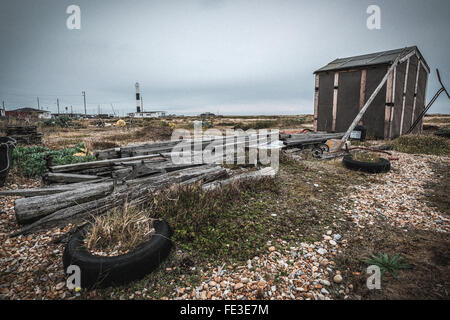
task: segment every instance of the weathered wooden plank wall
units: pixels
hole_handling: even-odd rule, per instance
[[[325,131],[332,132],[332,113],[333,99],[334,77],[334,72],[331,73],[321,73],[319,76],[320,82],[318,98],[318,112],[317,131]]]

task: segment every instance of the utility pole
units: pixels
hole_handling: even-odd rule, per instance
[[[59,103],[59,100],[57,97],[57,103],[58,117],[60,113]]]
[[[37,97],[37,102],[38,110],[40,110],[40,106],[39,97]]]
[[[82,93],[84,100],[84,106],[85,116],[87,116],[86,101],[86,95],[85,91],[82,91]]]
[[[71,110],[71,116],[73,116],[73,110],[72,105],[70,106]]]

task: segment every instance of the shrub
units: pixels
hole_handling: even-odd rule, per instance
[[[446,138],[450,138],[450,127],[445,127],[441,128],[434,133],[437,137],[438,136]]]
[[[54,127],[59,127],[64,128],[72,126],[72,119],[67,116],[58,116],[58,117],[50,119],[43,120],[42,122],[43,126]]]
[[[368,258],[364,261],[369,265],[375,265],[379,267],[382,275],[387,271],[391,273],[395,277],[397,277],[397,271],[401,269],[409,269],[413,267],[411,264],[404,262],[404,259],[398,255],[392,256],[394,257],[389,257],[387,254],[379,253],[378,257],[373,254]]]
[[[45,158],[47,155],[52,157],[52,163],[55,165],[62,165],[96,160],[93,155],[79,156],[74,156],[75,153],[85,152],[85,148],[83,143],[78,143],[75,148],[67,148],[59,150],[54,150],[41,146],[33,146],[29,147],[20,145],[15,148],[13,152],[13,159],[14,165],[25,177],[33,177],[42,176],[46,170],[46,162]]]
[[[245,131],[249,129],[254,129],[256,130],[261,129],[265,129],[273,127],[277,125],[277,121],[271,120],[267,120],[269,121],[257,121],[250,123],[240,123],[235,125],[233,129],[241,129]]]
[[[420,135],[405,135],[400,137],[393,141],[392,148],[397,151],[406,153],[417,154],[442,155],[450,155],[450,148],[449,141],[445,138],[436,136]]]
[[[255,199],[264,199],[271,194],[277,194],[279,190],[276,179],[267,178],[256,181],[251,180],[239,182],[210,191],[203,191],[201,186],[196,185],[190,186],[177,187],[162,191],[153,197],[150,196],[145,210],[154,217],[167,221],[174,230],[173,240],[184,252],[193,253],[202,258],[211,259],[213,253],[215,258],[245,257],[254,254],[253,247],[263,247],[271,231],[264,227],[263,220],[272,218],[261,214],[264,204]],[[247,204],[253,201],[258,204],[254,207]],[[248,238],[249,233],[253,235]]]

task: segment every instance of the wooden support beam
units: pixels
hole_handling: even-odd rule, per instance
[[[23,189],[16,189],[0,191],[0,196],[13,196],[32,197],[46,195],[50,195],[63,192],[72,190],[76,190],[85,186],[91,183],[96,183],[97,181],[89,181],[87,182],[75,183],[59,185],[55,185],[47,187],[42,187]],[[106,179],[105,179],[97,180],[105,183]]]
[[[405,78],[404,86],[403,91],[402,110],[401,114],[400,129],[400,135],[402,135],[403,131],[404,117],[406,101],[406,94],[408,81],[408,77],[410,64],[410,59],[408,58],[407,62]]]
[[[71,190],[46,196],[39,196],[19,199],[15,200],[15,212],[17,221],[21,224],[29,223],[39,219],[56,211],[64,209],[68,207],[80,205],[80,204],[104,197],[113,191],[113,183],[101,183],[99,184],[89,184],[76,190]]]
[[[367,73],[367,69],[363,69],[361,72],[360,92],[360,96],[359,109],[360,110],[363,108],[365,101],[366,81]],[[362,120],[357,124],[362,125],[363,125],[363,121]]]
[[[319,94],[319,85],[320,83],[319,74],[316,74],[315,77],[315,85],[314,104],[314,131],[316,131],[318,130],[317,126],[318,114]]]
[[[397,75],[397,68],[394,68],[393,75],[393,80],[392,93],[391,102],[392,104],[389,122],[389,139],[392,139],[393,131],[392,133],[393,125],[394,114],[395,96],[396,85]]]
[[[417,68],[415,84],[414,95],[413,107],[411,117],[411,124],[413,124],[415,119],[414,114],[415,116],[416,103],[417,99],[418,85],[419,77],[421,66],[421,61],[420,59]]]
[[[338,92],[339,76],[339,72],[335,72],[334,77],[334,82],[333,99],[332,118],[332,130],[333,132],[336,131],[336,126],[337,108]]]
[[[389,136],[390,123],[391,113],[392,108],[393,110],[392,103],[393,83],[393,77],[394,77],[393,73],[391,73],[388,78],[387,82],[386,99],[385,111],[384,132],[384,138],[388,138]]]
[[[424,98],[424,106],[423,106],[425,110],[425,105],[427,100],[426,99],[428,85],[429,81],[428,82],[428,77],[426,77],[425,84],[425,88],[424,95],[423,100]],[[422,133],[423,129],[423,117],[421,121],[420,120],[419,129],[419,133]]]
[[[417,55],[417,54],[415,50],[411,52],[399,60],[399,62],[400,64],[408,60],[414,55],[418,56]]]
[[[133,157],[115,159],[99,160],[100,161],[85,162],[73,164],[62,165],[56,166],[52,166],[49,168],[51,172],[67,172],[81,170],[85,169],[96,168],[110,165],[114,165],[116,163],[129,161],[133,161],[147,159],[158,157],[162,156],[158,154],[154,154],[152,155],[148,155]]]
[[[78,174],[66,173],[55,173],[49,172],[43,176],[43,180],[48,184],[53,183],[62,183],[66,184],[82,182],[91,181],[101,179],[99,176],[95,175]]]
[[[170,186],[175,184],[202,183],[208,183],[216,179],[226,177],[227,171],[219,166],[211,166],[205,165],[200,167],[184,169],[177,172],[170,173],[143,179],[138,179],[117,185],[113,191],[99,198],[83,199],[84,201],[59,208],[55,208],[51,213],[13,233],[9,236],[15,236],[46,229],[57,226],[61,227],[71,223],[78,223],[85,220],[94,215],[100,215],[115,207],[119,206],[126,202],[131,203],[138,199],[142,199],[148,202],[150,193]],[[41,197],[34,197],[27,201],[32,201],[36,198],[43,198]],[[45,198],[54,199],[51,196]],[[114,185],[111,183],[111,190]],[[62,193],[57,197],[61,198]]]

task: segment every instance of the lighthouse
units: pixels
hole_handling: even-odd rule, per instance
[[[139,84],[137,81],[135,85],[136,89],[136,112],[139,113],[141,112],[141,104],[139,88]]]

